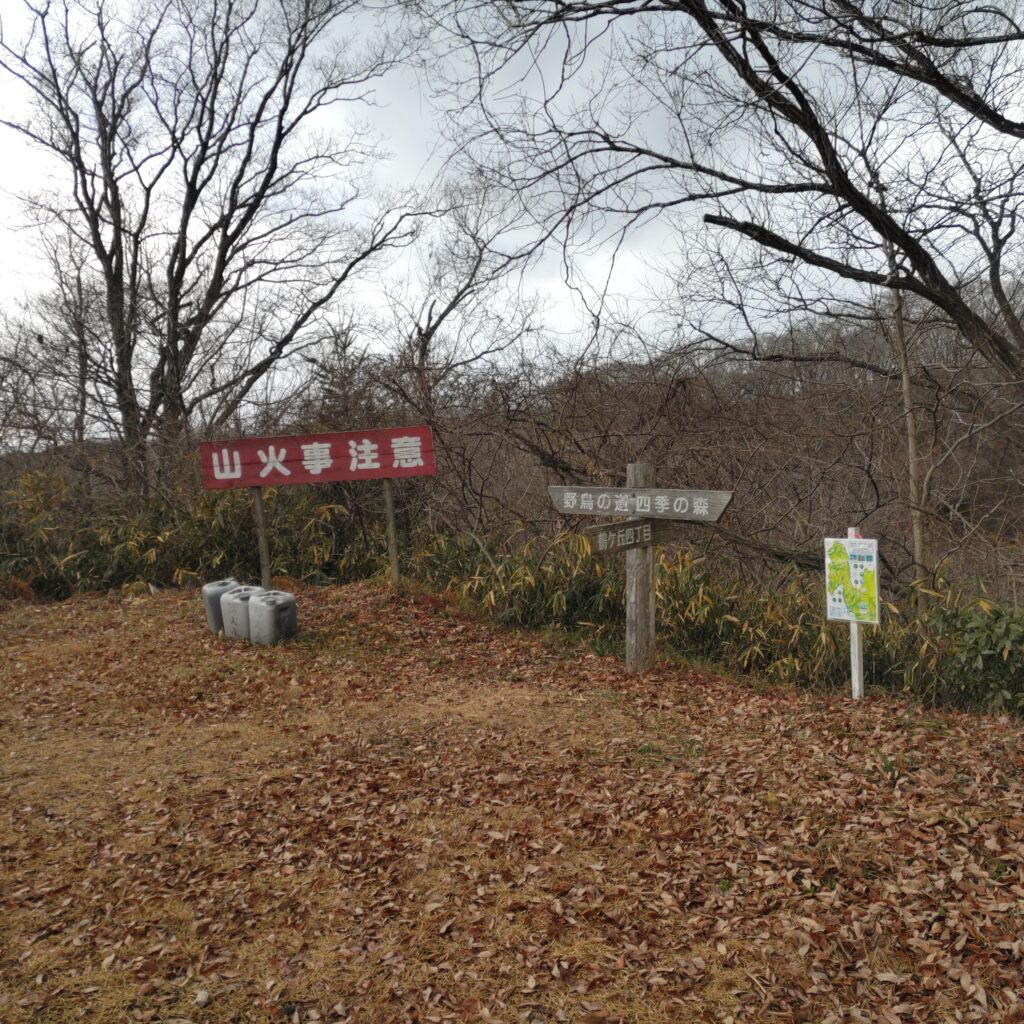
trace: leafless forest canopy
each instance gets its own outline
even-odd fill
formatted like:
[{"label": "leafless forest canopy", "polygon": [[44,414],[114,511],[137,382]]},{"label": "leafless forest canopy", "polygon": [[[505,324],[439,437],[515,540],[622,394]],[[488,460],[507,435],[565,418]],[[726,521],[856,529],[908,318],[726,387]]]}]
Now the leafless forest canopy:
[{"label": "leafless forest canopy", "polygon": [[[429,422],[437,437],[440,475],[416,495],[419,522],[507,542],[569,528],[549,507],[546,484],[623,481],[627,461],[652,461],[665,484],[733,489],[736,500],[718,528],[688,535],[723,558],[819,565],[822,538],[854,525],[881,539],[890,584],[964,585],[1016,603],[1024,571],[1024,491],[1019,453],[1024,435],[1024,335],[1020,217],[1024,209],[1024,15],[1017,5],[935,0],[436,0],[373,4],[352,0],[25,1],[18,18],[4,21],[0,65],[6,88],[24,102],[2,114],[5,136],[49,153],[54,177],[22,198],[33,231],[17,236],[46,257],[49,279],[29,301],[7,303],[0,338],[0,484],[11,523],[28,473],[61,478],[68,520],[158,505],[187,508],[198,488],[197,440],[233,434]],[[377,172],[388,140],[370,125],[374,92],[387,77],[416,68],[448,155],[428,188],[382,190]],[[552,319],[551,268],[573,297],[574,331]],[[624,279],[614,266],[646,260],[646,272]]]}]

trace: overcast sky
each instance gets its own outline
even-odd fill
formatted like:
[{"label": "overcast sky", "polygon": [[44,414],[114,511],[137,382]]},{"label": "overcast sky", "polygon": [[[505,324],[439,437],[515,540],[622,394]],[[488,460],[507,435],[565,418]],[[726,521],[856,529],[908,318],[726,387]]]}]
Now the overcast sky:
[{"label": "overcast sky", "polygon": [[[52,161],[10,129],[0,126],[0,152],[2,171],[0,175],[0,299],[7,308],[11,301],[36,291],[45,281],[42,265],[35,255],[32,235],[21,230],[24,220],[17,196],[40,186],[54,170]],[[0,91],[0,118],[16,120],[24,115],[27,105],[24,95],[4,77]],[[0,14],[5,39],[21,37],[26,23],[21,5],[10,0],[0,0]]]},{"label": "overcast sky", "polygon": [[[376,183],[382,187],[425,189],[443,168],[447,153],[421,72],[409,67],[393,72],[375,86],[376,105],[362,113],[380,135],[383,147],[390,155],[377,166]],[[67,185],[68,175],[59,164],[10,129],[0,127],[4,171],[0,177],[0,301],[5,311],[48,286],[47,268],[38,255],[36,232],[28,226],[18,197],[35,189]],[[628,240],[616,254],[612,293],[624,301],[635,299],[648,290],[645,281],[652,275],[648,267],[664,263],[668,234],[664,227],[649,227]],[[578,297],[565,287],[559,257],[553,253],[531,272],[526,286],[545,295],[545,327],[566,339],[589,325]],[[612,254],[612,247],[590,253],[577,266],[595,286],[603,284]],[[16,119],[27,111],[26,98],[6,83],[0,93],[0,111],[5,118]],[[23,34],[25,21],[16,2],[0,0],[5,37],[16,38]],[[372,306],[380,303],[378,287],[362,281],[358,298]]]}]

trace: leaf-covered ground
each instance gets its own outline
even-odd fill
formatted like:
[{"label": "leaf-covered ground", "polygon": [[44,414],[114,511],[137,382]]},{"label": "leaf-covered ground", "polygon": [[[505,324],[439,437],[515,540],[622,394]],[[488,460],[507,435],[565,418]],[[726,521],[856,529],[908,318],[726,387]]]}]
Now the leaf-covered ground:
[{"label": "leaf-covered ground", "polygon": [[394,598],[372,585],[301,592],[302,637],[269,650],[209,636],[195,592],[118,601],[93,595],[55,606],[3,608],[0,659],[0,1021],[488,1021],[499,1022],[880,1021],[1024,1021],[1024,751],[1019,723],[920,710],[880,698],[861,703],[752,687],[673,667],[630,682],[617,661],[476,623],[433,598]]}]

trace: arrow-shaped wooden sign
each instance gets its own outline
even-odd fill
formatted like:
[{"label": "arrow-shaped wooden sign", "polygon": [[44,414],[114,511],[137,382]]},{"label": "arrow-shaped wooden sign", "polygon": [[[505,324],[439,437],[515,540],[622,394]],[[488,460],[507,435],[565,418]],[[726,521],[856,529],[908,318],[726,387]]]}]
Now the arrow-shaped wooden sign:
[{"label": "arrow-shaped wooden sign", "polygon": [[557,510],[567,514],[605,517],[622,516],[696,522],[717,522],[733,497],[733,492],[725,491],[658,488],[617,488],[580,485],[575,487],[551,486],[547,489]]}]

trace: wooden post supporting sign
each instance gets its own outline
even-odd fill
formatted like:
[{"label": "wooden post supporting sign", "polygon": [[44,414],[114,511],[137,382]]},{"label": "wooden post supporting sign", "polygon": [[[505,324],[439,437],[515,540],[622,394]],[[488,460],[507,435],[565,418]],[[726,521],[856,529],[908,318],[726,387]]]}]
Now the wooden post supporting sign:
[{"label": "wooden post supporting sign", "polygon": [[251,491],[253,499],[254,514],[257,536],[260,566],[261,582],[262,588],[271,589],[271,565],[264,507],[261,487],[252,487]]},{"label": "wooden post supporting sign", "polygon": [[394,498],[392,481],[388,478],[384,478],[383,483],[388,549],[392,587],[396,590],[400,589],[400,580],[398,546]]},{"label": "wooden post supporting sign", "polygon": [[[626,551],[626,663],[628,671],[639,674],[648,671],[654,663],[655,651],[656,601],[654,546],[647,544]],[[652,488],[655,484],[655,473],[653,465],[645,463],[630,463],[627,467],[627,488]]]}]

